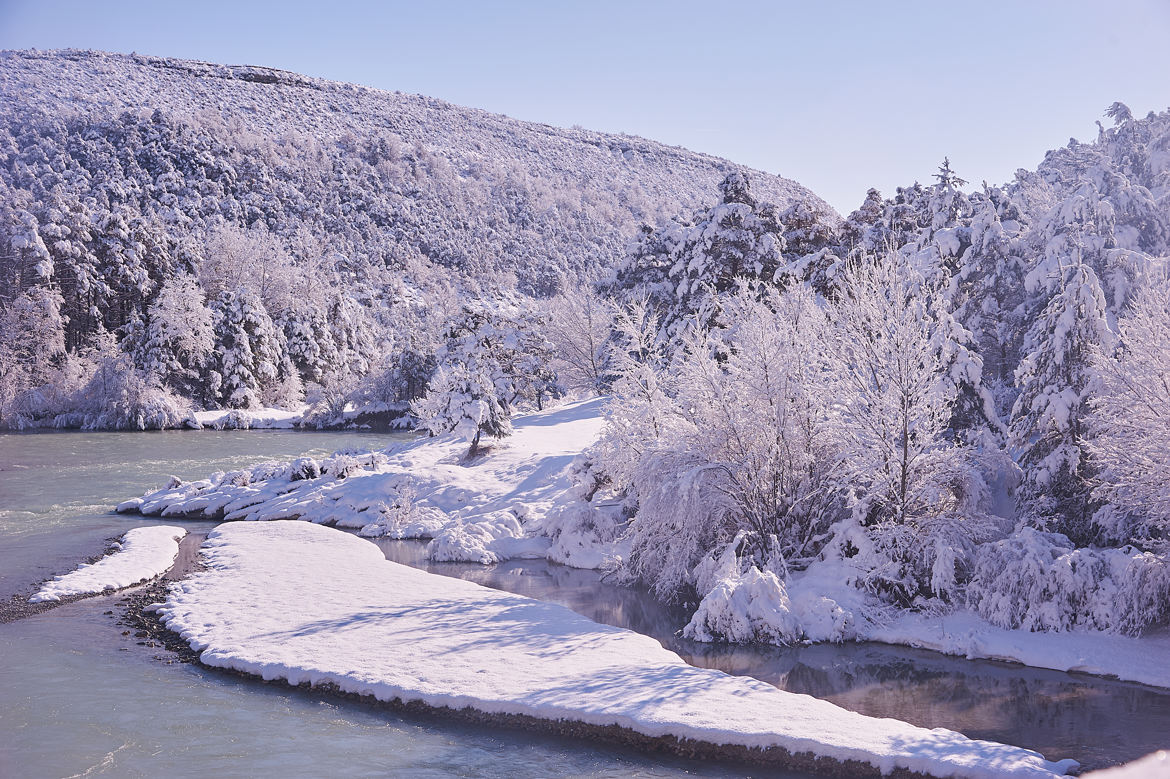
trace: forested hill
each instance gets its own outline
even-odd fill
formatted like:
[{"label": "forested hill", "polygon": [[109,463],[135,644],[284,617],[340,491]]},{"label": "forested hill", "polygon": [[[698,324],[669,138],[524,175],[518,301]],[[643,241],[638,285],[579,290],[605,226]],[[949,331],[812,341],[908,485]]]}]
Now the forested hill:
[{"label": "forested hill", "polygon": [[[639,223],[656,223],[709,201],[719,180],[736,166],[725,160],[638,138],[524,122],[430,98],[328,81],[256,66],[226,66],[176,59],[69,50],[0,52],[0,135],[3,144],[5,185],[44,201],[38,186],[124,205],[133,216],[152,217],[173,228],[263,224],[284,239],[303,229],[345,256],[403,266],[416,258],[479,276],[494,270],[515,270],[522,288],[547,293],[560,277],[614,264]],[[782,207],[806,200],[834,223],[839,220],[829,205],[793,181],[752,170],[752,184],[759,197]],[[45,180],[36,164],[47,164],[61,179]],[[22,181],[20,159],[40,182]]]}]

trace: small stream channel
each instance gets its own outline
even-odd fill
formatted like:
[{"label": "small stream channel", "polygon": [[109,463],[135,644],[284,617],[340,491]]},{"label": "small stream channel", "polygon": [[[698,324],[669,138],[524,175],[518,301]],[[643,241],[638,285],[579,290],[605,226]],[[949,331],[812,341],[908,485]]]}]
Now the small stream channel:
[{"label": "small stream channel", "polygon": [[[333,776],[381,775],[518,777],[569,776],[735,776],[761,773],[736,766],[692,763],[569,740],[406,716],[237,678],[174,662],[163,649],[144,645],[116,624],[117,595],[86,600],[0,626],[0,776],[118,775]],[[656,602],[647,593],[606,582],[599,574],[527,559],[490,566],[428,562],[423,542],[379,541],[389,559],[532,597],[557,602],[595,620],[651,635],[694,664],[751,675],[787,690],[815,695],[854,710],[1032,748],[1051,758],[1074,757],[1089,769],[1131,760],[1170,743],[1170,693],[1136,685],[877,644],[826,645],[791,648],[708,646],[677,637],[687,614]],[[7,598],[103,549],[105,540],[137,525],[160,522],[110,515],[108,506],[176,475],[192,478],[269,459],[331,452],[339,448],[384,448],[402,435],[257,431],[205,432],[0,435],[0,598]],[[175,523],[206,529],[207,523]]]}]

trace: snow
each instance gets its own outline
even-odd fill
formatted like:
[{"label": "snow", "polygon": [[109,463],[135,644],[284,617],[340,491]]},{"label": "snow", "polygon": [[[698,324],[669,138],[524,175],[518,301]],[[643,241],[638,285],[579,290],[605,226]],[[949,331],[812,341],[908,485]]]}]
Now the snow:
[{"label": "snow", "polygon": [[1098,631],[1032,632],[995,627],[969,611],[962,610],[943,616],[934,617],[906,612],[886,624],[869,629],[866,636],[870,640],[930,649],[952,655],[1017,662],[1034,667],[1115,677],[1123,681],[1136,682],[1170,689],[1170,630],[1164,629],[1136,638]]},{"label": "snow", "polygon": [[294,409],[264,408],[249,410],[216,410],[195,412],[193,416],[203,428],[224,429],[294,429],[310,407],[306,404]]},{"label": "snow", "polygon": [[998,627],[965,608],[933,614],[929,608],[915,612],[895,608],[858,589],[854,581],[862,574],[847,560],[825,560],[777,582],[770,572],[737,570],[732,559],[719,561],[722,569],[710,572],[709,590],[684,633],[698,641],[765,642],[781,645],[829,641],[870,641],[921,648],[973,659],[992,659],[1065,672],[1085,673],[1170,689],[1170,629],[1163,628],[1136,638],[1098,630],[1031,631]]},{"label": "snow", "polygon": [[[588,504],[578,499],[571,481],[576,456],[600,436],[604,399],[593,399],[515,418],[515,433],[470,462],[464,459],[467,443],[453,435],[415,439],[379,455],[338,455],[318,462],[303,458],[285,467],[273,463],[196,482],[178,483],[156,493],[119,504],[118,512],[251,520],[297,519],[359,530],[363,536],[432,539],[427,552],[431,559],[489,564],[508,559],[541,557],[582,568],[613,568],[629,556],[629,542],[620,532],[620,506]],[[965,609],[943,617],[930,613],[901,613],[882,604],[855,585],[862,573],[844,560],[828,559],[781,579],[738,570],[727,559],[710,571],[700,591],[707,593],[686,633],[697,640],[764,641],[780,644],[814,641],[868,640],[933,649],[951,655],[1006,660],[1054,670],[1085,672],[1170,688],[1170,634],[1157,633],[1138,638],[1085,630],[1047,633],[999,628]]]},{"label": "snow", "polygon": [[646,636],[595,623],[562,607],[387,562],[377,547],[359,537],[307,523],[226,523],[213,530],[203,548],[206,569],[173,586],[166,602],[158,608],[163,620],[201,654],[201,662],[292,684],[335,685],[343,691],[389,700],[626,728],[651,737],[668,736],[711,743],[807,752],[836,759],[862,761],[887,772],[900,767],[941,776],[1048,776],[1074,769],[1075,761],[1049,762],[1035,752],[850,712],[812,697],[785,692],[759,681],[693,667]]},{"label": "snow", "polygon": [[115,552],[93,563],[80,566],[77,570],[48,581],[30,598],[30,602],[58,601],[65,597],[94,594],[124,588],[158,576],[170,568],[178,552],[179,542],[187,533],[183,528],[164,525],[131,529],[124,535]]},{"label": "snow", "polygon": [[[541,533],[545,517],[576,501],[571,482],[570,466],[575,457],[601,435],[603,399],[592,399],[514,418],[515,434],[484,449],[484,455],[466,461],[467,442],[455,435],[416,439],[379,455],[337,455],[320,463],[319,471],[268,464],[248,472],[235,472],[200,481],[179,484],[119,506],[119,511],[152,515],[254,520],[295,519],[359,529],[366,535],[435,538],[431,554],[435,559],[491,562],[514,557],[543,556],[550,543]],[[314,478],[295,478],[294,469],[301,477],[324,471]],[[350,458],[342,469],[339,459]]]},{"label": "snow", "polygon": [[1085,779],[1164,779],[1170,775],[1170,751],[1162,750],[1135,761],[1120,766],[1093,772],[1085,775]]}]

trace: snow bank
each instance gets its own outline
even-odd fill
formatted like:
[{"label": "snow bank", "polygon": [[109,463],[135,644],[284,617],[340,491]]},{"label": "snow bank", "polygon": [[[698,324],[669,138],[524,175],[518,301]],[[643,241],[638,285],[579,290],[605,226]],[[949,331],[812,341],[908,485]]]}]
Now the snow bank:
[{"label": "snow bank", "polygon": [[927,603],[917,613],[893,607],[862,591],[855,582],[863,574],[846,559],[825,559],[785,579],[738,565],[730,546],[721,557],[705,561],[703,583],[709,591],[684,632],[687,637],[698,641],[743,643],[759,641],[781,645],[826,641],[869,641],[922,648],[971,659],[994,659],[1065,672],[1079,672],[1170,688],[1170,629],[1154,630],[1138,638],[1112,632],[1075,628],[1055,633],[997,626],[970,609],[944,607],[932,612]]},{"label": "snow bank", "polygon": [[544,556],[549,545],[543,526],[545,519],[575,502],[569,468],[575,457],[597,439],[603,425],[603,399],[593,399],[515,418],[515,433],[469,463],[464,460],[468,442],[453,436],[420,438],[378,455],[337,455],[319,463],[300,460],[292,464],[266,464],[247,471],[218,474],[206,480],[176,484],[138,500],[124,501],[118,511],[151,515],[253,520],[295,519],[362,530],[363,535],[436,539],[430,551],[434,559],[491,562],[514,557]]},{"label": "snow bank", "polygon": [[885,771],[900,767],[946,776],[1046,776],[1071,770],[1074,761],[1047,762],[1038,753],[891,720],[868,718],[812,697],[784,692],[760,681],[692,667],[648,637],[593,622],[562,607],[388,562],[374,545],[354,536],[304,522],[228,523],[213,530],[203,548],[207,568],[175,586],[159,610],[164,621],[200,652],[203,663],[297,684],[332,684],[344,691],[390,700],[626,728],[651,737],[671,736],[711,743],[787,750],[867,763]]},{"label": "snow bank", "polygon": [[1165,629],[1136,638],[1098,631],[1076,630],[1065,632],[1032,632],[996,627],[969,611],[961,610],[943,617],[903,612],[886,623],[869,627],[863,637],[869,640],[928,649],[971,659],[991,659],[1022,663],[1033,667],[1098,675],[1170,689],[1170,630]]},{"label": "snow bank", "polygon": [[116,551],[92,564],[83,565],[76,570],[47,582],[30,598],[30,602],[57,601],[64,597],[93,594],[125,588],[162,574],[170,568],[178,552],[179,542],[186,534],[186,529],[172,526],[152,526],[132,529],[125,534]]},{"label": "snow bank", "polygon": [[194,418],[202,427],[218,429],[293,429],[299,424],[310,407],[305,405],[295,409],[264,408],[248,411],[239,409],[203,411],[193,413]]},{"label": "snow bank", "polygon": [[1092,772],[1083,776],[1087,779],[1164,779],[1170,776],[1170,751],[1163,750],[1121,766]]}]

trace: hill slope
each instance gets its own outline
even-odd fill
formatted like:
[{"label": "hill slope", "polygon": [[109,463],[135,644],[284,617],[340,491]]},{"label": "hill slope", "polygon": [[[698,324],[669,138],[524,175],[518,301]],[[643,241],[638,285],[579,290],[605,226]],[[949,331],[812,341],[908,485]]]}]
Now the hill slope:
[{"label": "hill slope", "polygon": [[[259,169],[237,170],[253,201],[275,199],[287,208],[290,197],[305,212],[296,214],[330,236],[349,231],[327,219],[372,220],[384,235],[363,234],[348,250],[401,257],[408,246],[437,263],[477,273],[499,268],[516,269],[521,278],[559,268],[573,272],[613,264],[638,222],[655,222],[690,210],[711,199],[717,182],[736,165],[721,159],[638,138],[528,123],[426,97],[378,90],[254,66],[225,66],[185,60],[71,50],[0,52],[0,105],[7,129],[18,139],[29,122],[71,126],[116,121],[127,111],[144,118],[159,110],[158,121],[242,150],[260,152]],[[757,195],[782,207],[805,200],[836,222],[834,210],[798,183],[757,171],[749,171]],[[243,222],[262,218],[278,233],[288,228],[274,208],[258,202],[259,213],[245,212]],[[181,157],[186,146],[180,138],[162,144]],[[333,167],[322,182],[317,166]]]}]

